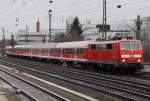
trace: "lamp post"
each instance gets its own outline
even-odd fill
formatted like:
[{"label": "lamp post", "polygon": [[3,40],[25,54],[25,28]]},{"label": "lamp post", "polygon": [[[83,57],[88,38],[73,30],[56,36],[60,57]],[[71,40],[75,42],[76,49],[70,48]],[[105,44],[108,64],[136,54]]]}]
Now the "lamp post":
[{"label": "lamp post", "polygon": [[[49,43],[51,43],[51,26],[52,20],[51,22],[52,14],[52,10],[50,10],[48,11],[49,17]],[[54,1],[50,0],[50,3],[54,3],[52,2]]]}]

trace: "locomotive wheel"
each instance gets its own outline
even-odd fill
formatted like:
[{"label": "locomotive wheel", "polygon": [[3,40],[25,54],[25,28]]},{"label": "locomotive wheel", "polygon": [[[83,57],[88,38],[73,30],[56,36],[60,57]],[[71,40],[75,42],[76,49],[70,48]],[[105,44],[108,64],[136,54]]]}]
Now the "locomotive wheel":
[{"label": "locomotive wheel", "polygon": [[135,65],[131,65],[130,70],[130,71],[133,75],[137,70],[137,67]]},{"label": "locomotive wheel", "polygon": [[107,72],[107,65],[106,64],[102,64],[102,70],[103,72]]},{"label": "locomotive wheel", "polygon": [[81,67],[83,68],[87,68],[87,64],[85,63],[80,63]]},{"label": "locomotive wheel", "polygon": [[131,72],[133,75],[136,71],[136,69],[132,69]]},{"label": "locomotive wheel", "polygon": [[119,71],[119,69],[115,67],[112,67],[112,72],[114,73],[118,73]]},{"label": "locomotive wheel", "polygon": [[98,72],[101,72],[102,70],[102,64],[97,64],[97,67],[96,68]]},{"label": "locomotive wheel", "polygon": [[87,68],[90,70],[94,70],[95,69],[95,65],[97,64],[87,64]]},{"label": "locomotive wheel", "polygon": [[122,67],[122,69],[121,67],[119,72],[124,74],[129,73],[129,68],[127,67]]},{"label": "locomotive wheel", "polygon": [[112,70],[112,65],[107,65],[106,69],[107,67],[106,71],[108,72],[111,72]]}]

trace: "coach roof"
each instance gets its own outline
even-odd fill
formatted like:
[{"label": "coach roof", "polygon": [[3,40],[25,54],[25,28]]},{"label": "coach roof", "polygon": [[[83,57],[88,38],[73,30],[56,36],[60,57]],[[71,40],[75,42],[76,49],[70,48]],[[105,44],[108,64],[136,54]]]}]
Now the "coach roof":
[{"label": "coach roof", "polygon": [[87,48],[88,44],[92,42],[90,41],[80,41],[76,42],[66,42],[57,44],[56,48]]}]

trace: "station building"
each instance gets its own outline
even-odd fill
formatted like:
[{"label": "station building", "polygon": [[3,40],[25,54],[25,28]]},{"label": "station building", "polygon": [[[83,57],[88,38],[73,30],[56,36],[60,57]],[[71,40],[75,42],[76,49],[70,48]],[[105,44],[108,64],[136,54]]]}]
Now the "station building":
[{"label": "station building", "polygon": [[[16,35],[16,40],[18,44],[25,45],[37,44],[42,43],[47,43],[49,40],[49,32],[47,31],[33,32],[26,32],[25,30],[21,30],[17,32]],[[51,35],[51,40],[54,40],[54,35]]]},{"label": "station building", "polygon": [[[26,45],[39,44],[44,43],[42,44],[50,42],[49,41],[49,32],[48,28],[47,30],[41,30],[40,27],[40,23],[38,19],[38,22],[36,24],[36,31],[34,32],[28,31],[28,29],[24,30],[20,30],[16,33],[16,37],[15,38],[17,42],[17,44],[22,45]],[[63,29],[51,29],[51,41],[53,42],[55,39],[55,35],[56,35],[62,32],[63,32],[67,31]]]}]

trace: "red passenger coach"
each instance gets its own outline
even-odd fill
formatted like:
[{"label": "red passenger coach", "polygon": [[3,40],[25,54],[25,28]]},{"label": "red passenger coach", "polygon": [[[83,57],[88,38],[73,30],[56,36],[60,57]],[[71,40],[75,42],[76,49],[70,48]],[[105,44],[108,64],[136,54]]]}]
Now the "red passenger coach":
[{"label": "red passenger coach", "polygon": [[31,57],[29,58],[45,59],[54,62],[56,62],[63,63],[64,61],[69,65],[76,63],[80,64],[81,66],[95,69],[99,71],[120,72],[132,72],[132,73],[137,71],[143,69],[143,63],[142,65],[143,59],[143,48],[140,40],[115,40],[113,41],[104,41],[98,42],[86,41],[74,42],[54,43],[47,44],[33,45],[27,45],[15,46],[14,48],[8,47],[7,48],[7,52],[6,52],[8,56]]}]

